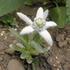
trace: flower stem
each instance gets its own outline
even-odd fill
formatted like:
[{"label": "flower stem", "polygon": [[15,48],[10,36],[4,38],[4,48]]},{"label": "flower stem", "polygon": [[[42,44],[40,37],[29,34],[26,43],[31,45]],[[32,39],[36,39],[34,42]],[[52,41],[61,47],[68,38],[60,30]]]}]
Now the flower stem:
[{"label": "flower stem", "polygon": [[33,61],[32,66],[32,70],[37,70],[36,67],[36,65]]},{"label": "flower stem", "polygon": [[39,63],[38,65],[39,61],[38,58],[34,58],[32,64],[32,70],[39,70]]}]

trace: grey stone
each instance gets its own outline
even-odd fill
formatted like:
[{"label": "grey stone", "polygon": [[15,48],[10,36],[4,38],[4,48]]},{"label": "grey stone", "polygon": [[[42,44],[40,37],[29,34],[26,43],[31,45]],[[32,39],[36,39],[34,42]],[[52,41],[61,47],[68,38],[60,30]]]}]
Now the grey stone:
[{"label": "grey stone", "polygon": [[0,70],[2,70],[2,67],[0,65]]},{"label": "grey stone", "polygon": [[7,65],[8,70],[25,70],[23,65],[17,60],[15,59],[13,59],[9,61],[8,66]]}]

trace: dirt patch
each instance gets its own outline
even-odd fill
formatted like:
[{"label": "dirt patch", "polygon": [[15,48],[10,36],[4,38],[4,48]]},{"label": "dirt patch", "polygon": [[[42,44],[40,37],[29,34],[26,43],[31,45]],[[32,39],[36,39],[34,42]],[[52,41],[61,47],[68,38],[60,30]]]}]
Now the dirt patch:
[{"label": "dirt patch", "polygon": [[[52,35],[54,41],[54,45],[52,46],[51,50],[44,54],[43,57],[38,57],[38,58],[40,62],[39,64],[41,68],[41,70],[68,70],[70,67],[70,30],[69,26],[70,28],[70,23],[68,23],[64,29],[59,29],[55,28],[52,30],[53,29],[48,29],[49,31]],[[0,68],[1,66],[2,70],[7,70],[7,65],[11,58],[12,60],[15,56],[16,59],[15,55],[14,57],[11,55],[9,55],[11,51],[10,52],[9,46],[11,43],[15,43],[19,41],[17,38],[10,33],[9,32],[9,28],[0,28]],[[2,32],[4,34],[1,35]]]},{"label": "dirt patch", "polygon": [[[40,70],[70,70],[70,23],[68,23],[65,27],[64,29],[58,29],[57,27],[55,28],[48,29],[48,30],[51,34],[53,38],[54,42],[54,44],[51,49],[52,50],[50,50],[46,53],[42,55],[37,57],[39,60],[39,64],[38,65]],[[0,24],[0,70],[7,70],[7,66],[9,61],[14,58],[16,59],[18,58],[11,53],[12,52],[9,48],[9,46],[11,43],[15,43],[20,41],[13,35],[9,32],[10,27],[4,27],[4,26]],[[24,62],[22,63],[26,65],[25,66],[26,70],[31,70],[31,69],[30,65],[25,64]],[[19,31],[21,30],[23,26],[20,25],[19,28],[16,29]],[[31,12],[28,14],[29,15]]]}]

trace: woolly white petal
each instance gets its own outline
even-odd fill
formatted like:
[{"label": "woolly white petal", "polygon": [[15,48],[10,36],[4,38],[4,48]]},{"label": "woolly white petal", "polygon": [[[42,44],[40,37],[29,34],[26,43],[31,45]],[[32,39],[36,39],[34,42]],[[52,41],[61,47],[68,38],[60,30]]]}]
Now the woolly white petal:
[{"label": "woolly white petal", "polygon": [[17,12],[17,15],[24,21],[28,24],[32,24],[33,23],[30,18],[26,16],[26,15],[19,12]]},{"label": "woolly white petal", "polygon": [[40,32],[39,33],[42,38],[44,38],[44,39],[48,44],[48,45],[52,46],[53,45],[53,41],[51,37],[51,36],[47,30],[44,30]]},{"label": "woolly white petal", "polygon": [[45,28],[54,27],[58,25],[54,22],[52,21],[47,21],[45,27]]},{"label": "woolly white petal", "polygon": [[33,32],[35,30],[30,26],[26,26],[28,27],[23,28],[20,33],[20,35],[28,34]]},{"label": "woolly white petal", "polygon": [[43,8],[41,6],[37,11],[36,18],[43,18]]},{"label": "woolly white petal", "polygon": [[43,14],[45,21],[47,19],[49,12],[49,10],[46,10]]}]

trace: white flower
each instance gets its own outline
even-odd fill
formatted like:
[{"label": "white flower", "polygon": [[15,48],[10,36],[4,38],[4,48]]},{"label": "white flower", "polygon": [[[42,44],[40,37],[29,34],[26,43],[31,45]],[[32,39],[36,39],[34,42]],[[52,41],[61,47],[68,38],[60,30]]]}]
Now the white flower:
[{"label": "white flower", "polygon": [[48,12],[50,11],[47,10],[44,12],[42,7],[40,7],[37,12],[36,17],[34,19],[34,21],[33,21],[28,17],[26,15],[19,12],[17,14],[22,20],[26,22],[29,26],[27,26],[21,30],[20,34],[22,35],[32,33],[33,31],[37,31],[42,38],[51,46],[53,45],[53,41],[49,32],[46,30],[47,28],[57,26],[57,24],[55,22],[51,21],[46,21],[46,19],[48,15]]}]

